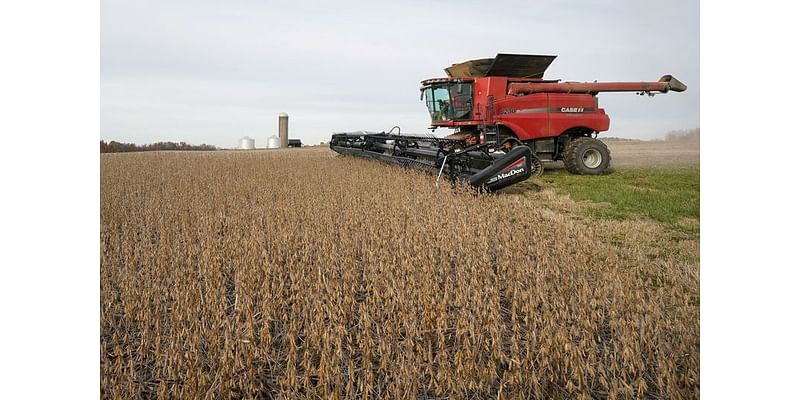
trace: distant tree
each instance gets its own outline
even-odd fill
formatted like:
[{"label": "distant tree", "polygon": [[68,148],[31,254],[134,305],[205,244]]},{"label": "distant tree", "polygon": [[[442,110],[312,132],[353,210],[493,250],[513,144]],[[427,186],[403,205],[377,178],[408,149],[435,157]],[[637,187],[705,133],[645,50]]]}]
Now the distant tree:
[{"label": "distant tree", "polygon": [[160,142],[144,145],[137,145],[133,143],[123,143],[112,141],[107,143],[101,139],[100,144],[100,153],[106,153],[129,152],[156,151],[176,150],[205,151],[210,151],[219,150],[214,146],[205,144],[197,145],[192,145],[185,142],[176,143],[174,142]]}]

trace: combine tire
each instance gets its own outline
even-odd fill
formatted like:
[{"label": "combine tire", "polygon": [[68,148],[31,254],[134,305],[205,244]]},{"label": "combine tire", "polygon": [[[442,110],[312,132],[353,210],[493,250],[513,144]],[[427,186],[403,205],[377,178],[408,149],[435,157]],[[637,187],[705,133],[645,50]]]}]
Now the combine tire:
[{"label": "combine tire", "polygon": [[587,137],[580,137],[571,140],[567,145],[563,154],[563,161],[566,168],[570,173],[584,175],[599,175],[606,171],[609,166],[611,159],[610,153],[606,145],[599,140]]},{"label": "combine tire", "polygon": [[534,177],[538,177],[542,175],[544,170],[543,165],[539,158],[534,155],[531,160],[532,163],[531,168],[531,176]]}]

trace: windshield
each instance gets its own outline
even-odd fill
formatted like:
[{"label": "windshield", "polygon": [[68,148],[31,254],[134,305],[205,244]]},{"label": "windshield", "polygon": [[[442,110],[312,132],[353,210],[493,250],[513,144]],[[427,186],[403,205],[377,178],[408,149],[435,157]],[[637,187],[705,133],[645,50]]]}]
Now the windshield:
[{"label": "windshield", "polygon": [[427,107],[431,115],[432,122],[439,122],[449,120],[461,120],[470,118],[472,109],[472,83],[447,83],[441,85],[431,86],[424,89]]}]

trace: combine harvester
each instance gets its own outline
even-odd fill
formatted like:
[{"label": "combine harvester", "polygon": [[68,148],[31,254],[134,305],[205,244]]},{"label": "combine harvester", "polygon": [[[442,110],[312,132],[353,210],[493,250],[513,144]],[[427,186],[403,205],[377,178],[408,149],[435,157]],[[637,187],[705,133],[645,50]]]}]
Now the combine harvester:
[{"label": "combine harvester", "polygon": [[598,133],[609,130],[610,120],[604,109],[598,106],[597,94],[601,92],[635,92],[641,95],[685,91],[686,86],[670,75],[665,75],[656,82],[563,82],[543,79],[544,73],[556,56],[499,54],[495,58],[467,61],[445,69],[448,77],[423,80],[420,99],[424,96],[432,121],[431,128],[445,127],[455,129],[455,133],[444,138],[415,135],[401,135],[398,126],[387,132],[354,132],[333,134],[330,143],[331,149],[341,154],[353,155],[438,173],[437,182],[443,175],[451,180],[462,179],[480,190],[495,191],[541,174],[543,170],[541,161],[562,161],[570,173],[594,175],[602,174],[609,166],[611,158],[607,146],[595,137]]}]

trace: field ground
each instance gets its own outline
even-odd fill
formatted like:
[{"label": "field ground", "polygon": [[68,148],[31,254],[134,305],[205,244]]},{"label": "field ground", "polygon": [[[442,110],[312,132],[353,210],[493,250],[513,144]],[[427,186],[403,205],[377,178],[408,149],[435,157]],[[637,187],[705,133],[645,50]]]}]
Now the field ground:
[{"label": "field ground", "polygon": [[612,155],[612,163],[608,174],[600,176],[576,176],[568,173],[561,162],[546,163],[544,176],[532,179],[507,191],[524,196],[561,214],[587,223],[601,226],[610,233],[600,240],[648,253],[648,258],[671,258],[699,264],[700,206],[700,150],[698,141],[608,141],[607,143]]},{"label": "field ground", "polygon": [[560,398],[699,398],[700,327],[699,322],[699,149],[687,143],[610,142],[613,171],[600,177],[571,176],[555,162],[541,176],[493,196],[434,188],[432,176],[364,160],[337,156],[326,148],[242,152],[117,154],[101,155],[101,396],[120,398]]},{"label": "field ground", "polygon": [[521,196],[563,217],[594,226],[604,233],[597,240],[625,249],[644,253],[649,260],[668,260],[691,263],[699,269],[700,235],[700,144],[692,141],[608,141],[607,143],[612,155],[612,163],[608,173],[601,176],[578,176],[567,173],[561,162],[545,163],[545,173],[540,177],[530,179],[522,184],[506,189],[507,193]]},{"label": "field ground", "polygon": [[643,167],[654,166],[675,166],[698,165],[700,161],[700,147],[698,142],[688,140],[682,141],[609,141],[607,144],[612,153],[612,167],[621,168],[635,166]]},{"label": "field ground", "polygon": [[563,170],[551,170],[541,177],[531,179],[508,191],[529,194],[543,189],[569,195],[570,199],[584,205],[584,211],[594,217],[620,220],[644,217],[660,222],[672,228],[690,233],[699,234],[699,191],[700,175],[699,166],[684,166],[680,167],[641,167],[619,168],[606,175],[598,176],[574,176]]}]

